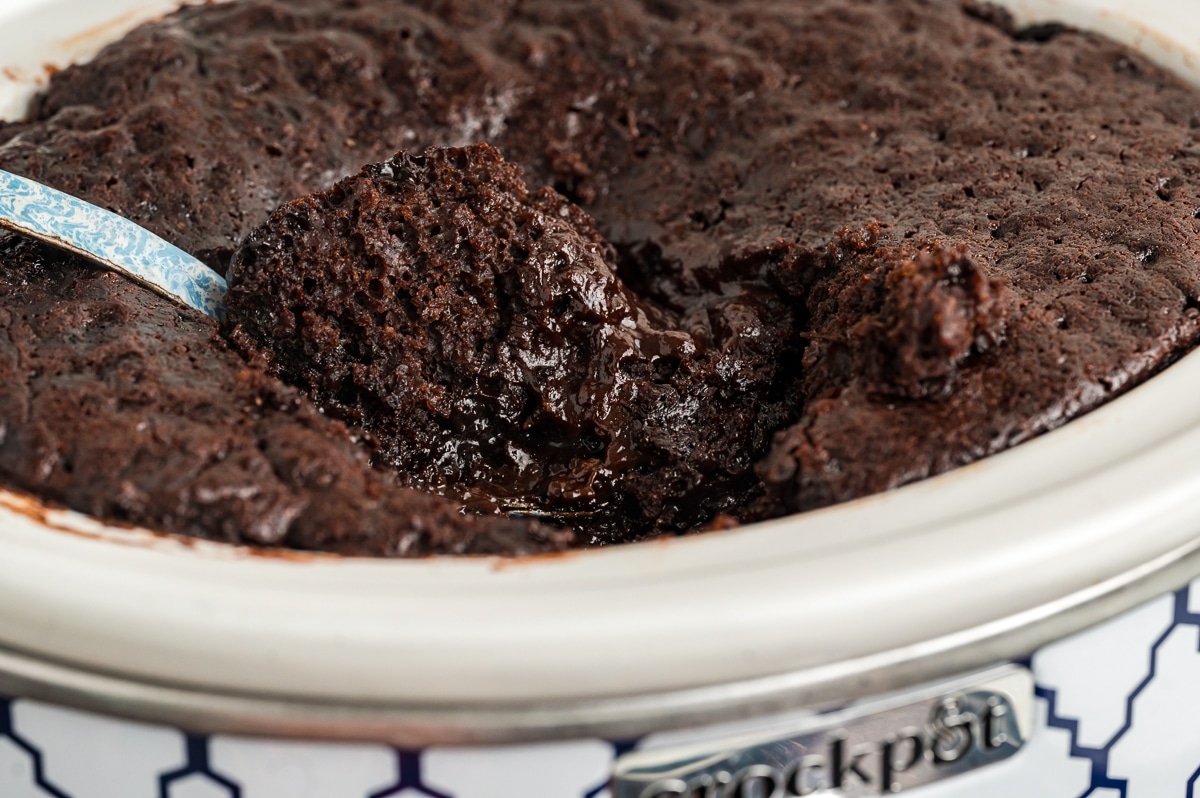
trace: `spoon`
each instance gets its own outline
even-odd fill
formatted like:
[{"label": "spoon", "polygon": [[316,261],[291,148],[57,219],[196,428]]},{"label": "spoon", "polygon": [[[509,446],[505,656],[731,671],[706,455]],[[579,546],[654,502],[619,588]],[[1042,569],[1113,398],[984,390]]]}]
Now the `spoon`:
[{"label": "spoon", "polygon": [[226,281],[207,265],[128,219],[27,178],[0,170],[0,226],[80,256],[104,268],[120,273],[168,298],[220,320],[225,316]]}]

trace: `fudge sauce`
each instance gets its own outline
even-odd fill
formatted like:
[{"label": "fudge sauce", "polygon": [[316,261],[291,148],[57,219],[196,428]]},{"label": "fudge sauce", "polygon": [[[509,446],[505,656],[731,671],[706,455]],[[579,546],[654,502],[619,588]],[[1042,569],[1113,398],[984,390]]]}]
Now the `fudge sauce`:
[{"label": "fudge sauce", "polygon": [[106,520],[226,541],[380,556],[544,552],[761,520],[883,491],[982,458],[1067,422],[1144,379],[1191,348],[1200,334],[1200,93],[1109,40],[1052,25],[1020,30],[997,8],[954,0],[292,0],[240,0],[188,8],[135,31],[88,63],[56,74],[23,121],[0,126],[0,165],[124,214],[230,275],[232,316],[224,326],[41,244],[0,235],[0,481]]},{"label": "fudge sauce", "polygon": [[785,421],[798,386],[789,364],[800,357],[788,303],[761,287],[740,286],[709,295],[686,318],[644,302],[616,276],[618,256],[582,211],[550,188],[531,194],[517,170],[486,144],[396,157],[339,183],[327,192],[286,204],[246,239],[230,266],[229,338],[330,412],[371,432],[378,457],[415,484],[461,499],[469,509],[535,515],[585,529],[598,539],[621,540],[653,528],[684,530],[744,504],[754,493],[753,463]]}]

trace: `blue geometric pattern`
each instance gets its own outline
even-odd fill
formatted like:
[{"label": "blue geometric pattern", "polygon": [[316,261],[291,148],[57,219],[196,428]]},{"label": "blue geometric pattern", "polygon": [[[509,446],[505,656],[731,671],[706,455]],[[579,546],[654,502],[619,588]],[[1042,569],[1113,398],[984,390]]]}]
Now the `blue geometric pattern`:
[{"label": "blue geometric pattern", "polygon": [[46,780],[44,772],[43,759],[40,750],[25,740],[14,731],[12,721],[12,700],[4,697],[0,697],[0,738],[6,738],[27,754],[32,764],[34,784],[46,793],[57,798],[71,798]]},{"label": "blue geometric pattern", "polygon": [[367,798],[389,798],[393,796],[397,796],[406,791],[411,791],[430,798],[454,798],[427,786],[422,782],[421,757],[419,752],[396,750],[397,761],[398,779],[397,783],[379,791],[370,794]]},{"label": "blue geometric pattern", "polygon": [[227,288],[225,280],[205,264],[127,219],[29,179],[0,170],[0,226],[82,256],[100,265],[124,274],[188,306],[220,320],[225,314],[224,295]]},{"label": "blue geometric pattern", "polygon": [[[1055,689],[1040,683],[1035,690],[1048,709],[1047,727],[1065,731],[1070,740],[1069,750],[1056,754],[1064,762],[1084,760],[1090,773],[1086,789],[1078,793],[1078,786],[1071,788],[1069,794],[1048,784],[1046,794],[1069,795],[1073,798],[1129,797],[1138,794],[1147,794],[1146,785],[1135,791],[1129,777],[1114,771],[1114,748],[1137,730],[1144,735],[1153,725],[1143,729],[1147,714],[1139,715],[1135,730],[1135,707],[1150,693],[1157,679],[1168,679],[1157,687],[1160,699],[1165,694],[1172,703],[1175,699],[1174,684],[1164,673],[1200,673],[1200,656],[1196,656],[1194,663],[1186,658],[1193,656],[1191,639],[1172,635],[1185,628],[1200,641],[1200,614],[1189,609],[1190,589],[1184,588],[1170,598],[1170,623],[1167,623],[1168,599],[1160,599],[1160,622],[1168,625],[1146,649],[1137,646],[1145,655],[1145,672],[1126,696],[1124,687],[1119,693],[1107,692],[1112,699],[1112,729],[1120,718],[1118,695],[1122,695],[1124,703],[1123,723],[1103,745],[1084,745],[1079,742],[1081,719],[1061,715],[1061,694],[1065,681]],[[184,787],[197,787],[197,781],[203,782],[203,794],[228,798],[276,798],[249,793],[238,778],[214,766],[211,756],[212,738],[162,730],[166,734],[178,734],[184,754],[184,764],[164,770],[157,775],[157,784],[147,786],[145,794],[166,798],[185,793]],[[395,758],[395,782],[368,792],[360,798],[470,798],[479,791],[463,793],[461,787],[449,786],[444,766],[435,786],[424,777],[424,761],[435,749],[425,752],[395,749],[374,749],[385,755],[391,750]],[[47,777],[46,753],[40,742],[21,728],[13,710],[14,699],[0,697],[0,740],[10,742],[28,762],[28,767],[22,764],[22,772],[28,772],[32,782],[24,792],[52,798],[83,798],[68,791]],[[1195,761],[1173,769],[1171,795],[1200,798],[1200,749],[1194,752]],[[561,798],[599,798],[607,794],[607,781],[596,782],[586,774],[576,784],[592,783],[573,795],[565,795]],[[609,742],[612,760],[638,747],[638,740]],[[1093,645],[1099,640],[1101,646],[1118,646],[1122,642],[1115,638],[1111,641],[1102,637],[1109,632],[1099,628],[1085,634],[1093,635]],[[1161,626],[1147,627],[1138,623],[1135,628],[1144,630],[1142,640],[1149,640]],[[1136,659],[1130,659],[1129,686],[1140,673]],[[1189,711],[1200,713],[1200,707],[1184,707],[1180,708],[1184,717],[1189,717]],[[1069,653],[1073,642],[1068,639],[1057,644]],[[89,793],[89,797],[110,798],[101,787],[98,793]],[[469,769],[472,759],[467,757],[459,762]],[[496,798],[507,798],[508,792],[496,792]],[[1020,767],[1021,761],[1018,756],[1010,767]],[[1190,647],[1186,652],[1179,647],[1185,643]],[[525,798],[514,791],[512,798]],[[355,791],[346,794],[351,798],[359,792]],[[1037,658],[1026,664],[1037,665]],[[377,766],[387,761],[376,759]],[[1200,591],[1200,580],[1194,586]]]},{"label": "blue geometric pattern", "polygon": [[[1059,717],[1056,713],[1056,691],[1038,685],[1035,689],[1035,694],[1047,701],[1049,717],[1047,725],[1054,728],[1067,730],[1071,736],[1070,756],[1091,761],[1091,783],[1083,795],[1089,795],[1099,788],[1113,788],[1118,790],[1120,795],[1124,798],[1127,785],[1124,780],[1109,778],[1107,774],[1109,751],[1116,740],[1102,748],[1087,748],[1077,744],[1079,721],[1072,719]],[[1130,696],[1129,700],[1131,704],[1135,696]]]},{"label": "blue geometric pattern", "polygon": [[[1059,716],[1056,710],[1057,691],[1038,685],[1034,693],[1046,701],[1049,709],[1048,727],[1067,730],[1071,738],[1070,756],[1087,760],[1091,763],[1091,777],[1089,786],[1078,798],[1086,798],[1101,790],[1115,790],[1121,798],[1126,798],[1129,788],[1128,780],[1111,776],[1109,772],[1111,750],[1132,730],[1134,709],[1138,699],[1154,680],[1158,672],[1160,649],[1180,626],[1200,627],[1200,615],[1189,610],[1191,589],[1198,584],[1178,590],[1174,595],[1174,609],[1171,623],[1153,643],[1148,653],[1147,671],[1145,676],[1125,699],[1124,723],[1112,738],[1102,747],[1087,747],[1078,744],[1079,720]],[[1187,798],[1200,798],[1194,794],[1196,783],[1200,776],[1199,766],[1185,786]],[[1200,761],[1200,750],[1195,754]]]},{"label": "blue geometric pattern", "polygon": [[186,748],[187,760],[183,767],[160,775],[158,782],[158,798],[171,798],[171,786],[185,780],[199,776],[207,779],[215,784],[225,788],[228,798],[242,798],[241,789],[237,784],[212,770],[209,763],[209,738],[186,734]]}]

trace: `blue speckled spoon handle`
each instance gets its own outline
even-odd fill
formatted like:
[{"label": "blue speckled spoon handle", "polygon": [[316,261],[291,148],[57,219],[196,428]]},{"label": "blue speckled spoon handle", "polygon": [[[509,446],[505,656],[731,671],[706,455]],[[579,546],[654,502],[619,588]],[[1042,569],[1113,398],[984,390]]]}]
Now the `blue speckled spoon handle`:
[{"label": "blue speckled spoon handle", "polygon": [[222,277],[202,262],[125,218],[29,179],[0,170],[0,226],[79,255],[101,266],[121,273],[167,297],[218,319],[224,318],[226,283]]}]

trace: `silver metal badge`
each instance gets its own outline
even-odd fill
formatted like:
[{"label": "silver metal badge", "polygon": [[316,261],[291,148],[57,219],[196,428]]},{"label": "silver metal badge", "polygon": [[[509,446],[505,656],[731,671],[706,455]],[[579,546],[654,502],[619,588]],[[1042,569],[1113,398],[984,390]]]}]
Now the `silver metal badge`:
[{"label": "silver metal badge", "polygon": [[672,749],[635,752],[622,757],[614,767],[613,798],[789,798],[793,796],[852,796],[885,795],[948,778],[1009,758],[1024,745],[1032,728],[1034,684],[1029,670],[1018,666],[1007,666],[977,676],[807,719],[786,730]]}]

